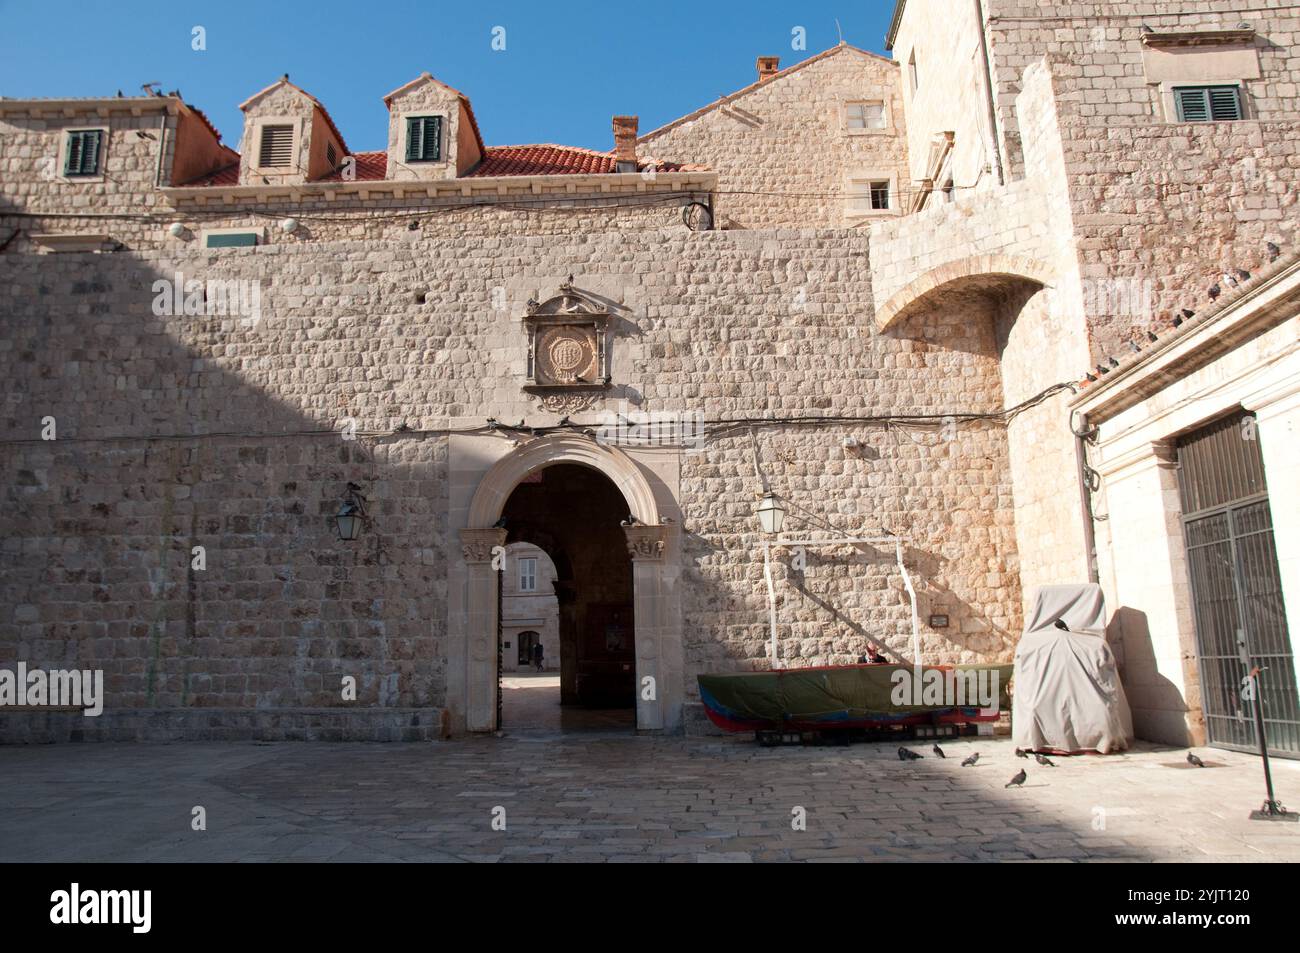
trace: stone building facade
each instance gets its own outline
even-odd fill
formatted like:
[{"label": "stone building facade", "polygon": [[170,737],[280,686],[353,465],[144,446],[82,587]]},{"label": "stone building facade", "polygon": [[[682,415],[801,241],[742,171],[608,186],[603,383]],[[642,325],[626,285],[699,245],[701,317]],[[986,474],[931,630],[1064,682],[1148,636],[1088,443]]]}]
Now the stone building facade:
[{"label": "stone building facade", "polygon": [[[0,544],[0,663],[104,669],[110,698],[100,719],[47,710],[1,714],[3,738],[270,737],[420,739],[495,728],[500,553],[516,543],[540,546],[556,563],[561,634],[590,647],[580,677],[601,692],[634,691],[640,730],[697,730],[697,673],[854,661],[873,645],[898,658],[913,658],[912,608],[891,547],[835,545],[836,538],[895,534],[916,587],[921,661],[1008,660],[1036,585],[1102,579],[1140,728],[1149,738],[1200,740],[1192,613],[1173,569],[1134,589],[1125,533],[1152,518],[1174,527],[1167,489],[1123,498],[1143,518],[1105,523],[1107,419],[1129,403],[1088,404],[1214,315],[1199,300],[1229,258],[1253,273],[1227,296],[1244,305],[1281,270],[1294,222],[1293,7],[1265,4],[1247,32],[1205,3],[1153,4],[1144,16],[1114,15],[1109,4],[970,3],[970,17],[942,15],[949,3],[899,2],[889,61],[842,44],[785,70],[764,56],[756,84],[637,139],[635,117],[614,117],[614,150],[484,145],[467,97],[425,74],[387,96],[387,151],[351,154],[322,104],[284,79],[249,99],[237,157],[178,95],[130,100],[0,101],[0,306],[6,508]],[[1290,488],[1272,476],[1295,416],[1286,401],[1296,317],[1279,295],[1265,311],[1240,332],[1239,373],[1281,366],[1277,415],[1261,418],[1280,563],[1295,566],[1295,525],[1276,515]],[[1161,110],[1186,78],[1157,80],[1168,48],[1192,49],[1215,86],[1239,70],[1249,111],[1241,120],[1171,122]],[[776,544],[770,598],[755,503],[767,489],[784,501],[787,537],[816,539],[805,564]],[[102,127],[106,177],[52,174],[72,132]],[[340,541],[333,520],[350,483],[361,488],[368,516],[359,540]],[[1138,388],[1180,380],[1217,355],[1204,349]],[[1138,630],[1147,600],[1173,622],[1174,632]],[[1184,302],[1199,315],[1172,328],[1163,316]],[[1115,288],[1152,290],[1116,309]]]}]

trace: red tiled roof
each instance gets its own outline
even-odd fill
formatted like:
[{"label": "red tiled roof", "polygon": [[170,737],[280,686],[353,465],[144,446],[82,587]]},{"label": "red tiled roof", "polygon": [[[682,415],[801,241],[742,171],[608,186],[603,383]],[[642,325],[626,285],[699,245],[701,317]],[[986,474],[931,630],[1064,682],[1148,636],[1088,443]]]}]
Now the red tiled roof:
[{"label": "red tiled roof", "polygon": [[240,164],[236,156],[236,161],[214,172],[209,173],[182,184],[181,187],[208,187],[237,186],[239,182],[239,172]]},{"label": "red tiled roof", "polygon": [[473,177],[607,173],[615,171],[613,155],[581,148],[550,144],[503,146],[486,147],[483,159],[467,176]]},{"label": "red tiled roof", "polygon": [[[465,177],[516,176],[571,174],[602,174],[615,172],[615,162],[612,154],[582,148],[550,144],[488,147],[486,157]],[[387,173],[387,154],[384,150],[353,153],[356,163],[354,181],[384,181]],[[231,165],[185,183],[183,187],[218,187],[239,185],[239,165],[238,160]],[[704,166],[688,165],[651,159],[640,162],[639,171],[673,172],[702,170]],[[344,182],[340,169],[315,181],[326,182]]]},{"label": "red tiled roof", "polygon": [[[355,181],[369,181],[384,180],[386,176],[387,158],[387,151],[354,152],[351,156],[355,161]],[[332,182],[344,181],[341,169],[322,177],[319,181]]]}]

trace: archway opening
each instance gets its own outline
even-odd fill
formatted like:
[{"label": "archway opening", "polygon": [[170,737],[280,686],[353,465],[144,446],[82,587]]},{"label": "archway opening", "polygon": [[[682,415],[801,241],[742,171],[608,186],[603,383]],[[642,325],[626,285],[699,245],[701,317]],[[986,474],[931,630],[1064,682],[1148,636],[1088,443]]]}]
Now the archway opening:
[{"label": "archway opening", "polygon": [[[617,486],[601,472],[584,465],[565,463],[545,467],[520,480],[503,505],[502,516],[507,533],[507,557],[503,582],[502,657],[518,659],[518,638],[506,634],[525,630],[506,626],[507,620],[521,612],[510,601],[527,585],[549,589],[555,600],[556,652],[545,640],[545,625],[534,625],[539,605],[530,611],[528,630],[542,633],[541,667],[512,675],[502,674],[502,726],[506,731],[536,729],[591,730],[603,729],[634,730],[636,723],[636,667],[632,564],[622,524],[629,516],[629,503]],[[548,563],[553,574],[546,579]]]}]

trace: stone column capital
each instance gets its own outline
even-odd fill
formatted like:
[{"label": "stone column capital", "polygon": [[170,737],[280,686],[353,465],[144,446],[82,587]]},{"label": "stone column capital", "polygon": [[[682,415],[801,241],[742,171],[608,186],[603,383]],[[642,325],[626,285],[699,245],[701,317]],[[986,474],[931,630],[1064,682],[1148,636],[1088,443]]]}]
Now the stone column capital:
[{"label": "stone column capital", "polygon": [[460,530],[463,557],[466,563],[490,563],[492,559],[492,552],[495,547],[504,546],[508,532],[503,528],[468,528]]},{"label": "stone column capital", "polygon": [[661,526],[637,525],[623,526],[627,541],[628,552],[634,561],[661,559],[666,547],[667,527]]}]

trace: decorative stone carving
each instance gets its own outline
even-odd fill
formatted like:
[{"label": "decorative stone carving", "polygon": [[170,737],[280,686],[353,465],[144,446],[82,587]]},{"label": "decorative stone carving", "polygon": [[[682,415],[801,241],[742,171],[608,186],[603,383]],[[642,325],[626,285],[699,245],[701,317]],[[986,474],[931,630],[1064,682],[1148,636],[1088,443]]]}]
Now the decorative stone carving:
[{"label": "decorative stone carving", "polygon": [[502,528],[488,528],[486,529],[461,529],[460,534],[464,561],[468,563],[491,563],[493,547],[504,546],[507,536],[507,531]]},{"label": "decorative stone carving", "polygon": [[560,286],[560,293],[542,302],[530,299],[522,319],[528,336],[527,378],[523,389],[538,396],[545,408],[559,414],[587,410],[610,385],[607,333],[610,315],[604,304],[573,287],[571,277]]},{"label": "decorative stone carving", "polygon": [[662,558],[666,545],[667,528],[663,526],[647,526],[639,525],[623,526],[626,537],[629,555],[635,560],[656,560]]}]

